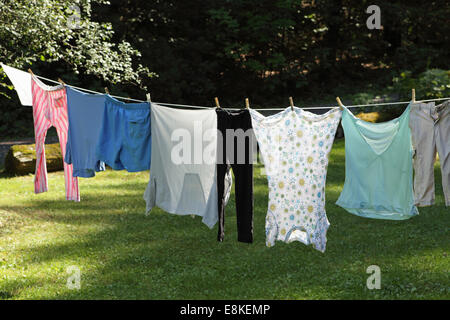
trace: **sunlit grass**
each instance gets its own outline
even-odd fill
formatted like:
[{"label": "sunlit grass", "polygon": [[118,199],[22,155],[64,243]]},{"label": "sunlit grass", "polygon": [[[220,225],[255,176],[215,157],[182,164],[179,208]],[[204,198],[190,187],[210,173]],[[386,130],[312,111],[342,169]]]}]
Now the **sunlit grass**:
[{"label": "sunlit grass", "polygon": [[[272,248],[265,247],[264,225],[267,206],[267,182],[255,168],[254,244],[237,243],[234,193],[227,208],[225,242],[216,242],[217,228],[209,229],[196,217],[171,215],[155,208],[149,216],[145,216],[145,202],[141,199],[149,178],[149,172],[134,173],[106,171],[91,179],[80,179],[81,203],[65,202],[64,177],[62,172],[49,174],[49,192],[37,195],[33,194],[33,175],[21,177],[0,177],[0,299],[283,299],[425,299],[449,298],[450,294],[449,232],[450,210],[444,206],[439,165],[436,165],[436,205],[419,209],[420,215],[406,221],[389,221],[365,219],[350,214],[334,204],[341,192],[344,180],[344,141],[335,141],[331,156],[327,180],[326,209],[331,226],[328,232],[327,250],[324,254],[298,242],[287,244],[279,242]],[[367,290],[367,267],[374,264],[381,268],[381,290]],[[66,285],[68,275],[65,270],[73,264],[81,270],[81,290],[69,290]]]}]

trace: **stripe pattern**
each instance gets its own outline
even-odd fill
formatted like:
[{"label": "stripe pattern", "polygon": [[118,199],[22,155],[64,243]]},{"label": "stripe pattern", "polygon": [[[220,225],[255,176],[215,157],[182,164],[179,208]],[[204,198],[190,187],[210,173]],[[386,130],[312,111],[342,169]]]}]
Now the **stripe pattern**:
[{"label": "stripe pattern", "polygon": [[[44,84],[34,76],[32,78],[32,95],[34,124],[36,153],[36,167],[34,183],[35,194],[48,191],[46,159],[45,156],[45,140],[48,129],[53,126],[56,128],[63,158],[63,162],[65,157],[69,122],[68,123],[67,101],[65,88],[62,86],[51,87]],[[67,200],[80,201],[80,196],[78,183],[78,179],[73,176],[73,165],[64,163],[65,187]]]}]

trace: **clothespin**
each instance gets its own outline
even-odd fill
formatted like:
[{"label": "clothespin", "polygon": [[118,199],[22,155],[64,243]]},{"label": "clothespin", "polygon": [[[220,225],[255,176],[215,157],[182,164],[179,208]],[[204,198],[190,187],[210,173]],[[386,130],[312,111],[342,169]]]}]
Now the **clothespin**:
[{"label": "clothespin", "polygon": [[343,110],[343,105],[339,97],[336,97],[336,100],[338,103],[340,110]]},{"label": "clothespin", "polygon": [[33,72],[29,67],[28,71],[30,74],[34,76],[34,73]]},{"label": "clothespin", "polygon": [[414,104],[416,101],[416,97],[415,90],[416,89],[412,88],[412,99],[411,99]]},{"label": "clothespin", "polygon": [[221,108],[219,102],[218,97],[216,97],[214,98],[215,102],[216,108]]},{"label": "clothespin", "polygon": [[294,105],[293,98],[291,97],[289,97],[290,106],[292,111],[294,111]]},{"label": "clothespin", "polygon": [[60,78],[57,79],[60,84],[64,86],[65,86],[65,85],[64,81]]},{"label": "clothespin", "polygon": [[146,96],[147,102],[151,102],[151,97],[150,93],[147,93]]},{"label": "clothespin", "polygon": [[104,88],[106,93],[109,95],[110,93],[108,88],[106,87]]},{"label": "clothespin", "polygon": [[249,103],[249,99],[247,98],[245,98],[245,105],[248,110],[250,106]]}]

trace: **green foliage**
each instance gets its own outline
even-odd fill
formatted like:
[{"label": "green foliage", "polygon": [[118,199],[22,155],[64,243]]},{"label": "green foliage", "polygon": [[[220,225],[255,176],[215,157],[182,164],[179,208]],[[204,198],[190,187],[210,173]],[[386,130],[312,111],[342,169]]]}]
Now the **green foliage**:
[{"label": "green foliage", "polygon": [[0,141],[9,138],[16,137],[31,137],[34,135],[33,122],[33,118],[31,108],[27,107],[22,107],[12,85],[1,82],[6,80],[6,74],[0,72]]},{"label": "green foliage", "polygon": [[[27,0],[10,1],[6,0],[0,0],[0,62],[25,70],[30,67],[38,74],[52,78],[63,77],[68,84],[81,84],[92,89],[105,87],[100,85],[99,81],[112,84],[129,84],[146,89],[141,79],[155,75],[139,62],[141,55],[129,42],[122,40],[113,40],[114,32],[111,23],[103,23],[95,22],[92,18],[92,4],[106,6],[109,1],[101,0],[43,0],[39,1]],[[21,107],[9,81],[4,73],[0,71],[0,139],[15,136],[23,137],[33,135],[32,116],[30,109]],[[79,15],[71,6],[77,5],[81,10]]]},{"label": "green foliage", "polygon": [[386,89],[391,85],[392,75],[409,68],[415,75],[431,68],[448,69],[449,35],[447,16],[442,9],[447,4],[443,0],[428,2],[393,1],[382,0],[376,3],[380,6],[383,30],[369,30],[366,26],[368,1],[345,0],[341,1],[246,0],[214,1],[174,1],[168,2],[140,0],[126,2],[115,0],[104,11],[98,14],[98,19],[111,19],[118,35],[128,38],[143,54],[143,59],[160,77],[145,81],[157,101],[177,101],[211,105],[213,96],[219,96],[223,105],[242,105],[244,97],[249,97],[253,106],[278,106],[286,104],[287,97],[291,95],[303,103],[318,104],[330,104],[334,97],[374,91],[378,95],[387,94]]},{"label": "green foliage", "polygon": [[371,93],[364,92],[360,92],[353,95],[352,96],[352,103],[356,105],[363,104],[367,104],[372,103],[374,99],[379,98]]},{"label": "green foliage", "polygon": [[[80,0],[76,1],[68,0],[59,1],[55,0],[44,0],[40,1],[24,0],[14,1],[0,0],[0,36],[2,40],[0,44],[0,55],[2,62],[13,66],[25,68],[37,61],[47,62],[62,61],[70,65],[76,74],[83,72],[96,75],[111,83],[128,82],[140,84],[142,75],[152,76],[147,69],[140,64],[133,66],[133,61],[140,56],[139,51],[133,49],[129,42],[123,41],[116,43],[111,42],[114,32],[110,23],[99,23],[91,20],[91,4],[109,4],[104,0]],[[82,10],[79,15],[71,6],[76,5]]]},{"label": "green foliage", "polygon": [[[449,70],[450,29],[446,12],[447,1],[420,2],[379,0],[376,4],[381,8],[381,30],[369,30],[366,26],[368,1],[347,0],[333,1],[326,0],[308,1],[282,0],[213,0],[209,1],[111,0],[108,6],[104,0],[60,1],[1,1],[9,4],[0,10],[1,21],[0,30],[0,60],[22,67],[31,63],[41,74],[53,78],[61,77],[68,83],[101,90],[107,85],[112,93],[145,99],[145,86],[151,93],[154,101],[176,102],[200,105],[213,105],[213,97],[218,96],[223,106],[243,106],[244,98],[248,97],[253,107],[282,106],[287,104],[287,97],[292,96],[298,105],[331,105],[337,95],[353,103],[371,102],[375,99],[393,100],[410,97],[410,86],[398,76],[405,70],[410,70],[413,80],[429,69]],[[443,76],[431,74],[416,85],[418,99],[447,94]],[[81,29],[68,29],[66,25],[71,13],[65,11],[73,2],[81,7]],[[3,113],[15,112],[3,102],[1,94],[10,94],[9,89],[0,87],[0,105]],[[21,131],[10,122],[3,124],[0,117],[0,127],[10,126],[8,136]],[[22,130],[30,127],[29,117],[22,115],[10,117],[28,120]],[[399,83],[391,83],[394,76],[400,78]],[[11,31],[18,32],[22,37],[16,37]],[[148,73],[147,67],[157,74]]]},{"label": "green foliage", "polygon": [[415,88],[416,92],[416,100],[422,100],[436,98],[450,97],[450,70],[431,69],[419,74],[417,77],[414,78],[411,71],[407,71],[401,72],[399,76],[393,78],[393,90],[400,93],[404,97],[410,97],[412,88]]},{"label": "green foliage", "polygon": [[[408,101],[411,99],[411,91],[414,87],[416,91],[416,101],[437,98],[444,98],[450,96],[450,70],[432,69],[423,72],[414,77],[412,72],[408,70],[400,72],[392,78],[392,85],[383,88],[372,88],[369,90],[345,96],[355,104],[372,104],[378,102],[388,102],[401,100]],[[389,120],[401,114],[406,105],[389,105],[385,106],[364,107],[360,111],[367,112],[379,112],[383,114],[379,121]]]}]

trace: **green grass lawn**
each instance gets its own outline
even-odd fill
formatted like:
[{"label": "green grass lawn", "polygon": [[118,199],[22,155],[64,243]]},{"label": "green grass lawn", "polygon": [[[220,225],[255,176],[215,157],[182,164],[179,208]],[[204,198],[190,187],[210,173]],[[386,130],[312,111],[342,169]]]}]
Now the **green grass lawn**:
[{"label": "green grass lawn", "polygon": [[[367,219],[352,215],[334,204],[342,189],[344,181],[344,140],[335,142],[331,155],[326,188],[326,209],[330,224],[326,253],[322,253],[299,242],[287,244],[278,241],[273,248],[266,248],[264,227],[268,195],[265,177],[260,175],[260,166],[255,169],[254,244],[237,243],[235,206],[233,194],[226,210],[225,242],[216,242],[217,228],[209,229],[196,217],[171,215],[155,208],[148,217],[144,215],[145,203],[142,198],[149,176],[149,172],[131,173],[108,170],[90,179],[80,179],[81,203],[65,201],[63,172],[49,174],[49,192],[37,195],[33,194],[33,175],[18,177],[0,176],[0,299],[426,299],[450,298],[449,226],[450,210],[444,206],[439,164],[435,167],[436,187],[436,205],[419,209],[420,215],[405,221],[388,221]],[[366,268],[375,264],[381,268],[381,290],[369,290],[366,286],[367,277]],[[73,265],[81,269],[81,290],[69,290],[66,286],[67,277],[66,268]]]}]

